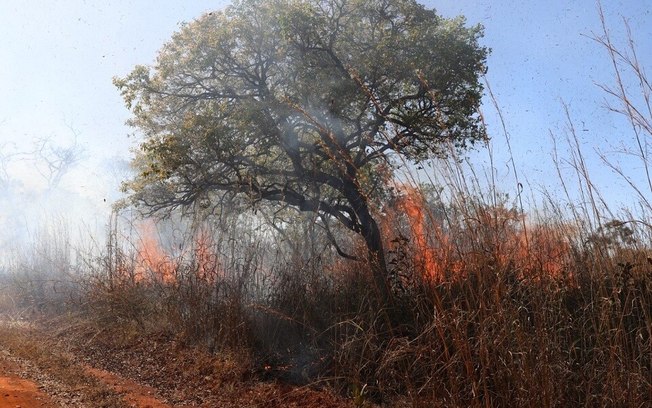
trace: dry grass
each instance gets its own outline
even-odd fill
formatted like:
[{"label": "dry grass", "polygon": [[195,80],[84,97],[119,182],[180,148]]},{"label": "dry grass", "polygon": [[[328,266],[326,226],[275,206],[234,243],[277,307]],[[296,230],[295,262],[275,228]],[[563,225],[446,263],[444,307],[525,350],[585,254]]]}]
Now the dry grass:
[{"label": "dry grass", "polygon": [[[247,397],[261,406],[361,406],[468,407],[649,406],[652,402],[652,234],[650,230],[649,178],[639,188],[626,173],[620,173],[640,200],[640,211],[617,216],[607,207],[588,171],[579,140],[569,119],[568,147],[577,185],[571,185],[560,169],[560,182],[569,203],[577,190],[582,202],[566,208],[560,199],[544,193],[544,206],[524,212],[521,189],[511,201],[493,183],[493,168],[484,184],[475,169],[455,160],[437,163],[438,174],[427,186],[404,182],[400,187],[404,192],[376,211],[381,215],[393,285],[393,300],[379,304],[367,264],[340,260],[310,217],[271,228],[268,221],[279,215],[245,216],[237,214],[209,220],[179,240],[177,224],[159,224],[159,237],[140,237],[130,220],[112,220],[107,249],[74,262],[64,252],[68,246],[41,244],[49,258],[28,257],[11,264],[15,279],[6,282],[0,302],[17,320],[35,311],[64,317],[73,312],[84,324],[73,331],[93,359],[116,371],[145,370],[139,372],[173,401],[188,401],[195,391],[197,404],[215,400],[224,405],[242,403]],[[633,153],[648,174],[649,163],[646,140],[650,135],[650,86],[632,48],[619,52],[603,20],[604,32],[595,39],[605,47],[616,72],[616,86],[604,89],[620,103],[614,110],[628,118],[633,127]],[[63,381],[84,386],[86,379],[68,371],[65,357],[51,357],[39,344],[5,330],[0,339],[17,353],[59,369]],[[340,236],[352,251],[363,250],[353,237]],[[633,75],[641,91],[624,83],[626,75]],[[103,355],[109,349],[112,355],[124,355],[124,365]],[[58,274],[43,274],[55,258]],[[555,151],[553,163],[559,170],[562,160]],[[330,394],[336,391],[347,403]],[[313,389],[331,390],[321,394]]]},{"label": "dry grass", "polygon": [[[136,367],[151,367],[137,375],[160,389],[167,389],[171,401],[188,401],[195,389],[196,404],[226,393],[233,399],[238,392],[263,392],[253,384],[274,380],[335,390],[356,407],[376,403],[411,406],[641,406],[650,403],[651,382],[652,272],[640,232],[616,221],[594,231],[585,231],[554,220],[542,225],[523,224],[520,212],[476,203],[472,207],[446,209],[447,217],[427,220],[438,236],[415,240],[405,231],[406,240],[393,242],[392,263],[397,279],[393,302],[380,309],[370,289],[371,279],[364,265],[330,258],[317,259],[275,258],[272,271],[261,277],[263,260],[247,258],[245,263],[232,262],[238,274],[221,273],[212,281],[193,277],[200,269],[194,258],[175,261],[174,280],[134,279],[129,264],[112,271],[110,283],[100,269],[83,286],[89,289],[77,308],[93,330],[72,329],[94,361],[104,361],[109,369],[130,373]],[[431,263],[424,263],[422,243],[426,241]],[[396,219],[395,229],[406,228],[404,220]],[[124,357],[111,360],[96,351]],[[152,363],[152,350],[161,359]],[[215,258],[225,254],[215,247]]]},{"label": "dry grass", "polygon": [[[261,406],[318,406],[315,401],[332,406],[490,406],[645,406],[652,402],[652,270],[650,236],[646,223],[612,220],[613,215],[596,207],[566,216],[556,207],[530,217],[496,192],[478,195],[477,180],[464,185],[449,177],[453,200],[412,187],[410,195],[385,208],[384,228],[394,288],[392,301],[379,307],[369,270],[364,263],[343,261],[324,249],[326,238],[313,232],[310,240],[283,240],[265,230],[247,236],[237,222],[200,233],[214,237],[210,242],[190,234],[178,245],[164,245],[164,239],[150,240],[147,256],[135,237],[123,235],[118,225],[106,253],[85,257],[84,267],[61,264],[60,271],[78,270],[73,283],[62,287],[30,281],[36,268],[22,268],[6,283],[2,301],[15,322],[35,312],[57,317],[56,328],[78,344],[74,350],[106,368],[148,382],[173,403],[237,405],[247,398]],[[41,365],[55,367],[64,381],[93,389],[80,374],[66,369],[66,359],[60,355],[51,356],[47,343],[30,342],[8,331],[0,340]],[[297,222],[286,236],[303,236],[310,223]],[[451,176],[460,177],[466,169],[451,166]],[[577,213],[597,214],[595,219],[577,218]],[[35,256],[29,264],[47,263]]]}]

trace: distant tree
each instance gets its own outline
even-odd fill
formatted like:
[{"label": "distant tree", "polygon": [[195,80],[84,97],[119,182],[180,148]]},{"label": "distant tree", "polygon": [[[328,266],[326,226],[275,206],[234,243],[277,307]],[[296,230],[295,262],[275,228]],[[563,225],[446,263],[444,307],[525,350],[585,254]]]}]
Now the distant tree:
[{"label": "distant tree", "polygon": [[[463,149],[486,136],[477,111],[483,91],[479,78],[484,72],[488,50],[477,43],[483,32],[479,26],[466,28],[464,18],[445,19],[413,0],[239,0],[222,12],[209,13],[183,26],[160,51],[154,67],[137,66],[128,76],[114,80],[133,116],[128,123],[142,132],[144,140],[133,162],[139,174],[124,186],[135,204],[140,204],[152,212],[205,203],[221,195],[247,196],[251,203],[267,201],[317,214],[325,229],[334,221],[364,238],[377,286],[383,295],[387,295],[387,268],[381,236],[374,209],[387,192],[387,182],[396,166],[445,155],[450,148]],[[340,255],[351,257],[338,247]]]},{"label": "distant tree", "polygon": [[78,144],[78,132],[69,126],[74,136],[73,142],[64,146],[54,143],[51,138],[41,138],[34,141],[35,150],[32,153],[35,170],[47,181],[48,189],[52,190],[58,187],[63,177],[83,159],[84,149]]}]

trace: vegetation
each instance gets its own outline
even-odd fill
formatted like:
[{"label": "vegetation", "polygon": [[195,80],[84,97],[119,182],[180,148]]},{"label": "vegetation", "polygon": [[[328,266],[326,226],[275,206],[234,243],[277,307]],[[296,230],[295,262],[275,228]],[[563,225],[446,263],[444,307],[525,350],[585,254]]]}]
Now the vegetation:
[{"label": "vegetation", "polygon": [[[327,232],[334,221],[364,238],[379,292],[386,292],[388,273],[377,216],[374,211],[387,195],[394,168],[448,153],[450,144],[460,149],[486,137],[477,111],[483,91],[478,77],[483,73],[487,50],[477,44],[481,28],[466,28],[462,19],[446,20],[412,0],[372,1],[241,1],[221,12],[210,13],[183,27],[161,51],[154,68],[139,66],[127,77],[115,81],[133,114],[131,122],[146,137],[135,161],[139,175],[126,186],[135,201],[153,210],[172,209],[197,203],[212,208],[226,197],[246,195],[252,205],[262,200],[320,215],[318,221]],[[342,256],[358,258],[337,244],[335,234],[328,234]]]},{"label": "vegetation", "polygon": [[[42,234],[40,242],[11,259],[0,296],[6,320],[48,316],[47,324],[74,324],[74,330],[59,330],[58,336],[75,339],[75,351],[125,372],[149,366],[137,376],[161,387],[178,387],[166,394],[170,402],[229,406],[253,401],[260,406],[355,406],[472,407],[647,406],[652,402],[652,239],[648,188],[620,172],[640,200],[640,211],[615,213],[605,205],[587,169],[571,122],[567,141],[577,184],[560,180],[569,201],[575,188],[582,202],[570,206],[550,194],[539,207],[525,210],[518,199],[502,193],[457,155],[467,142],[486,137],[475,111],[485,50],[477,46],[479,30],[464,28],[461,21],[445,21],[411,2],[348,2],[356,18],[334,18],[339,2],[272,2],[251,13],[252,2],[243,1],[223,13],[209,14],[186,26],[164,47],[153,73],[142,67],[117,82],[134,112],[133,122],[146,136],[135,162],[141,174],[127,184],[134,201],[153,211],[166,209],[166,219],[143,219],[124,207],[112,215],[106,245],[88,251],[74,250],[61,230]],[[634,154],[647,173],[649,163],[645,140],[651,136],[650,86],[633,48],[618,49],[603,22],[604,33],[597,36],[615,70],[616,87],[605,87],[616,111],[632,123]],[[409,183],[411,168],[400,181],[395,167],[404,162],[431,164],[430,184]],[[406,35],[423,24],[429,27],[413,55],[385,30],[393,27]],[[438,96],[440,68],[460,63],[467,67],[444,82],[453,85],[448,96]],[[466,63],[427,43],[440,36],[466,51]],[[421,52],[444,56],[416,75],[412,69]],[[364,53],[384,50],[400,59],[383,66]],[[339,29],[330,49],[316,42],[337,22]],[[380,42],[367,50],[356,36],[363,34]],[[382,259],[384,293],[373,290],[379,283],[378,259]],[[277,382],[301,391],[278,395]],[[440,108],[462,113],[437,119]],[[330,54],[351,59],[339,68]],[[256,86],[266,68],[267,89]],[[305,20],[317,3],[322,13]],[[257,397],[254,384],[270,385]],[[348,259],[360,252],[371,254],[367,259]],[[370,246],[370,225],[379,244]],[[346,189],[357,189],[358,205]],[[374,77],[379,69],[397,75]],[[360,212],[363,206],[370,219],[368,225]],[[326,390],[322,400],[314,389]]]}]

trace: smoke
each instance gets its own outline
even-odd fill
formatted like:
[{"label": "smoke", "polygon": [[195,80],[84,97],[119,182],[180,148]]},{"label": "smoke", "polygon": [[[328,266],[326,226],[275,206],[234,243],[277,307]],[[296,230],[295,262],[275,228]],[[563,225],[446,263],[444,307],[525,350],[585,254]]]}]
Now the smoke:
[{"label": "smoke", "polygon": [[105,164],[95,165],[85,154],[83,147],[79,144],[75,135],[70,141],[52,138],[35,138],[23,145],[7,144],[0,146],[0,260],[0,264],[6,265],[17,254],[35,247],[41,231],[51,228],[55,225],[64,225],[70,233],[68,238],[73,246],[102,238],[110,210],[111,200],[117,196],[119,182],[106,175]]}]

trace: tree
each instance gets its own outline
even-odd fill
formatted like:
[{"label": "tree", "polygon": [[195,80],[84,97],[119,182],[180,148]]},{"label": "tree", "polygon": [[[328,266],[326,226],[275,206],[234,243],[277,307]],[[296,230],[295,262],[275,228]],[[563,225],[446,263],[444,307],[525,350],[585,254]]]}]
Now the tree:
[{"label": "tree", "polygon": [[[144,140],[133,162],[139,174],[124,185],[134,202],[154,212],[209,202],[219,196],[247,196],[252,204],[263,200],[317,214],[326,230],[333,221],[364,238],[378,289],[387,296],[387,265],[375,209],[387,191],[387,182],[396,166],[445,155],[450,147],[461,149],[487,137],[477,111],[483,91],[479,78],[484,72],[488,50],[477,43],[482,34],[481,27],[466,28],[464,18],[445,19],[413,0],[240,0],[221,12],[209,13],[182,27],[160,51],[156,63],[151,67],[137,66],[128,76],[114,80],[133,116],[128,123],[142,132]],[[354,257],[338,247],[342,256]]]},{"label": "tree", "polygon": [[84,151],[77,141],[78,134],[73,128],[74,141],[69,146],[63,146],[57,145],[49,138],[41,138],[34,141],[35,149],[33,153],[35,164],[34,168],[47,182],[49,190],[57,189],[63,177],[77,164],[82,160]]}]

